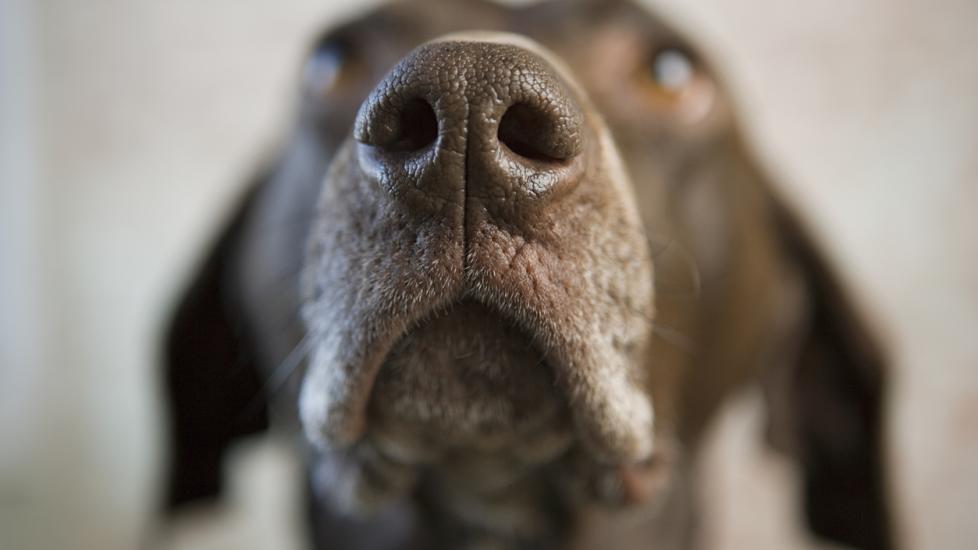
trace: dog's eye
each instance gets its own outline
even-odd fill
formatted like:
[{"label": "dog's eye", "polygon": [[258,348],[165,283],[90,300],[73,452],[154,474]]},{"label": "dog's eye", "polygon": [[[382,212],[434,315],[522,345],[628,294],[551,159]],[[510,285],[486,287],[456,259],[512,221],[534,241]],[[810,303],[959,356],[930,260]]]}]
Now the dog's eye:
[{"label": "dog's eye", "polygon": [[323,96],[338,88],[353,70],[355,63],[353,49],[348,41],[337,38],[323,40],[317,44],[307,61],[304,70],[303,78],[309,91],[316,95]]},{"label": "dog's eye", "polygon": [[668,110],[677,114],[686,122],[694,122],[707,114],[712,105],[713,93],[712,83],[709,78],[689,54],[677,47],[665,47],[657,50],[649,57],[645,65],[640,68],[638,76],[639,88],[646,99],[654,108]]},{"label": "dog's eye", "polygon": [[695,69],[693,63],[685,53],[675,48],[666,48],[654,55],[648,68],[649,77],[654,85],[663,92],[673,94],[681,94],[692,82],[695,75]]}]

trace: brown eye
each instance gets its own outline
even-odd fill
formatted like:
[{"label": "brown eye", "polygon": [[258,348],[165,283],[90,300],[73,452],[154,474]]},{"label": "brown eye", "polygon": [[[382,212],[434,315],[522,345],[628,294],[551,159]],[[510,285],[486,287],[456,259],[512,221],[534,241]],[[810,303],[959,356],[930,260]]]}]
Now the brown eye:
[{"label": "brown eye", "polygon": [[320,96],[325,95],[339,88],[354,70],[356,64],[353,53],[353,49],[349,42],[341,39],[326,39],[317,45],[308,59],[304,68],[303,79],[309,92]]},{"label": "brown eye", "polygon": [[693,122],[703,117],[709,112],[713,99],[713,83],[688,53],[677,47],[666,47],[656,51],[639,71],[639,87],[647,102],[654,108],[673,112],[687,122]]}]

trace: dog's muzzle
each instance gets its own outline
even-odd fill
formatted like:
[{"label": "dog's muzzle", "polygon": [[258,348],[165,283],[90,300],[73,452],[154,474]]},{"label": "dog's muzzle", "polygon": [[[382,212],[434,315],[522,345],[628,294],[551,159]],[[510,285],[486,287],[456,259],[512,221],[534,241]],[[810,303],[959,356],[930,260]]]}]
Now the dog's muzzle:
[{"label": "dog's muzzle", "polygon": [[[505,34],[446,38],[423,45],[403,59],[373,91],[361,107],[353,131],[328,173],[312,230],[305,274],[304,317],[314,345],[302,390],[299,412],[310,440],[332,448],[349,447],[391,417],[410,418],[420,433],[455,420],[502,431],[532,411],[486,417],[496,404],[512,413],[519,386],[536,387],[542,382],[534,370],[543,370],[571,419],[574,438],[600,462],[629,463],[649,457],[653,446],[652,411],[643,379],[653,307],[652,268],[631,188],[606,127],[577,86],[538,45]],[[380,386],[385,388],[382,402],[369,403]]]}]

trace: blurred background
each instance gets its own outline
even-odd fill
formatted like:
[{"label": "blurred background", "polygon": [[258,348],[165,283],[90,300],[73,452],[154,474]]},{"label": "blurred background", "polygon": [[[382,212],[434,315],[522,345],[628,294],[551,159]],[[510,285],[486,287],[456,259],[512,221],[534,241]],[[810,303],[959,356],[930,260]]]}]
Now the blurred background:
[{"label": "blurred background", "polygon": [[[157,362],[161,315],[250,172],[288,122],[302,52],[317,29],[372,3],[335,0],[247,1],[0,0],[0,549],[301,548],[301,511],[292,482],[296,467],[282,444],[258,440],[235,454],[229,504],[188,514],[177,526],[162,530],[153,521],[163,445]],[[830,248],[895,357],[888,447],[895,462],[890,476],[902,538],[909,548],[978,548],[978,262],[978,4],[972,0],[830,0],[802,3],[772,0],[656,0],[652,3],[703,43],[731,84],[753,143]],[[709,483],[705,524],[713,548],[801,548],[811,544],[797,526],[791,466],[757,445],[758,399],[749,392],[734,402],[714,431],[703,467]]]}]

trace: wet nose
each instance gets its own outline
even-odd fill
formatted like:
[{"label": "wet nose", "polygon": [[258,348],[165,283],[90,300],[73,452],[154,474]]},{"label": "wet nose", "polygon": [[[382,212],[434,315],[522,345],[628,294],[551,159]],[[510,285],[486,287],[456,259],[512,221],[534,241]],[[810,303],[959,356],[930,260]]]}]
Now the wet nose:
[{"label": "wet nose", "polygon": [[543,204],[560,190],[574,187],[583,171],[586,137],[584,116],[575,93],[548,61],[530,49],[508,43],[450,39],[421,46],[400,62],[371,93],[358,113],[353,137],[358,141],[360,167],[393,196],[406,198],[413,209],[429,209],[447,204],[468,205],[474,197],[490,208],[506,204]]}]

